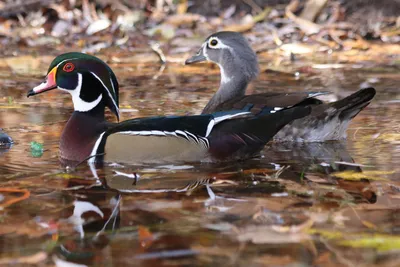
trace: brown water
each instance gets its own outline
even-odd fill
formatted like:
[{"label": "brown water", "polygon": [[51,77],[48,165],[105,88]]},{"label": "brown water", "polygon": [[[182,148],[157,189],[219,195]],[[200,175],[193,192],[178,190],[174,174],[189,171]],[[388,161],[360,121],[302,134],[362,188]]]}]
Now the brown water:
[{"label": "brown water", "polygon": [[[51,58],[28,58],[19,59],[21,69],[11,69],[0,63],[0,126],[16,141],[10,150],[0,149],[0,222],[0,264],[51,266],[63,266],[64,261],[95,266],[317,266],[400,266],[400,232],[400,166],[400,88],[399,65],[380,65],[369,63],[334,66],[326,64],[318,65],[302,62],[280,66],[281,72],[264,71],[249,92],[308,90],[312,91],[329,90],[339,97],[347,95],[368,83],[376,88],[378,92],[373,102],[351,122],[347,141],[299,146],[270,144],[264,150],[261,157],[246,161],[216,165],[208,164],[173,166],[108,166],[94,173],[85,163],[74,170],[66,170],[60,167],[58,160],[58,140],[63,126],[71,113],[72,105],[69,95],[56,91],[27,99],[26,92],[41,81]],[[111,64],[121,84],[120,97],[122,120],[142,116],[199,113],[219,83],[218,69],[209,65],[187,67],[170,63],[163,72],[158,73],[160,65],[132,63],[121,58],[119,63]],[[30,151],[31,141],[42,143],[45,150],[42,156],[36,157]],[[269,63],[265,61],[261,63],[264,70]]]}]

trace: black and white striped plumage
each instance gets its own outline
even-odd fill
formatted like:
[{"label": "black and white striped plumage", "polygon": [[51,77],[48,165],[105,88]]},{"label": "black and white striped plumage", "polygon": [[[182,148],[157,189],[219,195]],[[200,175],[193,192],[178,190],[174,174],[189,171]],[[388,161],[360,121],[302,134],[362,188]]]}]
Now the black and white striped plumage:
[{"label": "black and white striped plumage", "polygon": [[[151,163],[207,161],[221,161],[248,158],[260,151],[276,132],[289,121],[307,114],[310,110],[302,107],[278,111],[282,114],[269,114],[254,116],[249,112],[237,111],[232,111],[193,116],[185,116],[142,118],[124,121],[100,134],[93,148],[90,161]],[[263,124],[270,123],[270,129],[266,130]]]},{"label": "black and white striped plumage", "polygon": [[116,123],[106,122],[104,114],[106,106],[118,117],[119,112],[118,103],[118,83],[112,70],[102,61],[92,56],[79,53],[67,53],[56,58],[52,63],[45,81],[40,85],[29,91],[28,96],[34,95],[58,88],[71,94],[75,110],[64,128],[60,142],[60,156],[63,162],[69,165],[80,162],[88,158],[93,162],[103,161],[110,162],[136,163],[181,162],[208,161],[221,161],[247,158],[253,156],[262,149],[278,130],[291,121],[309,114],[310,109],[306,107],[296,107],[263,114],[254,115],[245,110],[220,112],[216,113],[194,116],[139,118]]}]

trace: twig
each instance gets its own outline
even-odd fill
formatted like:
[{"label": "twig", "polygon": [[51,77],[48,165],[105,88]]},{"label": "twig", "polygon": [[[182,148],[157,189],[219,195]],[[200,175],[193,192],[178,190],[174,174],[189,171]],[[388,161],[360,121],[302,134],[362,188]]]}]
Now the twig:
[{"label": "twig", "polygon": [[166,67],[166,64],[163,63],[160,68],[158,72],[152,77],[153,80],[157,80],[159,77],[164,71]]},{"label": "twig", "polygon": [[367,165],[354,163],[350,162],[337,161],[333,162],[336,164],[345,165],[351,166],[364,167],[375,167],[372,165]]},{"label": "twig", "polygon": [[252,0],[241,0],[245,3],[251,7],[256,13],[260,13],[263,12],[262,8],[261,8]]},{"label": "twig", "polygon": [[20,197],[19,197],[6,201],[4,204],[0,205],[0,209],[3,209],[13,204],[24,200],[30,197],[30,191],[29,191],[26,189],[5,188],[0,188],[0,192],[5,192],[18,193],[22,193],[24,194]]},{"label": "twig", "polygon": [[153,51],[158,55],[162,64],[165,64],[167,61],[165,56],[163,52],[160,48],[160,44],[156,42],[150,42],[150,46]]},{"label": "twig", "polygon": [[310,35],[320,32],[321,28],[321,26],[310,21],[299,17],[297,16],[293,13],[294,11],[297,7],[299,3],[298,0],[292,0],[289,5],[286,6],[285,11],[286,16],[298,25],[298,26],[305,34]]}]

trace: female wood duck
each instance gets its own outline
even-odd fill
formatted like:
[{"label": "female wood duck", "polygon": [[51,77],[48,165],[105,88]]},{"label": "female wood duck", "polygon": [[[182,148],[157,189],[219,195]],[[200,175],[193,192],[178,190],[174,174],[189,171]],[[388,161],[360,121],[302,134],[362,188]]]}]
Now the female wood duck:
[{"label": "female wood duck", "polygon": [[221,83],[219,88],[202,112],[204,114],[220,111],[236,109],[248,110],[255,114],[268,109],[272,112],[288,107],[299,106],[309,106],[313,109],[309,115],[288,124],[275,135],[274,139],[282,141],[294,141],[307,142],[345,139],[347,126],[350,120],[369,104],[375,94],[375,88],[365,88],[341,100],[331,103],[324,103],[314,97],[324,93],[297,92],[293,93],[266,93],[250,95],[245,95],[245,91],[249,82],[257,77],[259,71],[257,57],[247,41],[239,32],[218,32],[208,37],[199,50],[196,55],[186,60],[186,64],[205,61],[210,61],[219,65],[221,72]]},{"label": "female wood duck", "polygon": [[[28,92],[28,97],[34,95],[58,88],[71,94],[74,107],[74,112],[64,128],[60,142],[60,156],[63,161],[74,162],[81,162],[90,157],[90,162],[99,161],[129,163],[141,163],[211,161],[232,160],[250,157],[261,150],[265,144],[286,124],[309,114],[311,108],[305,107],[297,107],[285,109],[275,114],[266,113],[255,116],[244,110],[221,112],[206,115],[140,118],[129,120],[119,123],[110,123],[105,120],[105,107],[109,108],[119,120],[118,84],[115,74],[104,62],[93,56],[74,52],[61,55],[54,59],[49,68],[45,81]],[[269,127],[260,127],[265,125]]]}]

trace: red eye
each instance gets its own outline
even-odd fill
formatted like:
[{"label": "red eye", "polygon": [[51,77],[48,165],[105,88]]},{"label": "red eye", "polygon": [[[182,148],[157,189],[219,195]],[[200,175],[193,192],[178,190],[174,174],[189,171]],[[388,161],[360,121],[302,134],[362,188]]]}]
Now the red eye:
[{"label": "red eye", "polygon": [[66,63],[63,68],[64,71],[67,72],[72,72],[75,68],[74,64],[72,63]]}]

